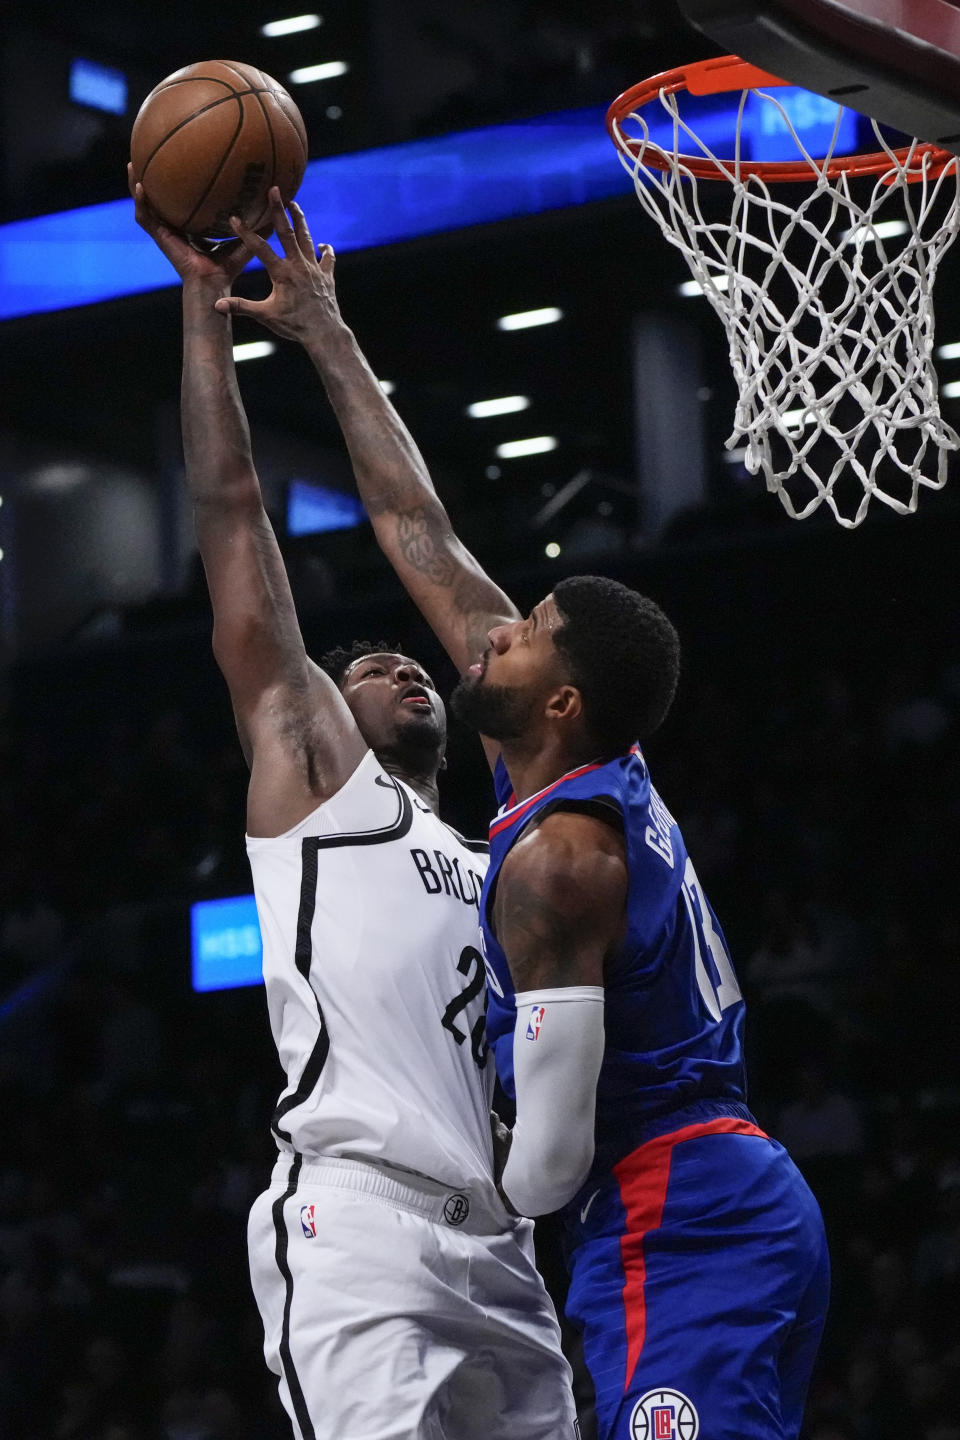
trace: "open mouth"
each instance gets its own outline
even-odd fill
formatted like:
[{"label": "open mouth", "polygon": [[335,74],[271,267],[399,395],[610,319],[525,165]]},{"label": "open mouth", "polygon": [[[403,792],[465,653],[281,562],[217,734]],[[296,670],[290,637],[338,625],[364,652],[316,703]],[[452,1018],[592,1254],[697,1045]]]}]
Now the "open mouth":
[{"label": "open mouth", "polygon": [[424,691],[416,690],[409,692],[403,696],[400,702],[402,706],[408,706],[416,708],[423,708],[429,710],[432,706],[428,695]]}]

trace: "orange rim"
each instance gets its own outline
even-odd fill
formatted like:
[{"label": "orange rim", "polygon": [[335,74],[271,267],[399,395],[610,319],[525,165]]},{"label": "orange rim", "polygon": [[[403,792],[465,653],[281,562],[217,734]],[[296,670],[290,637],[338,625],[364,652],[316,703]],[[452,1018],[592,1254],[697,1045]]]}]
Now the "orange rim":
[{"label": "orange rim", "polygon": [[[685,90],[694,95],[708,95],[740,90],[784,86],[792,84],[733,55],[688,64],[653,76],[623,92],[609,107],[606,118],[608,133],[618,149],[636,159],[645,142],[627,137],[619,128],[625,119],[661,95]],[[652,168],[667,172],[679,163],[687,173],[702,179],[728,179],[734,169],[743,178],[754,176],[771,183],[801,182],[810,179],[813,173],[807,161],[720,161],[679,153],[671,158],[647,144],[643,159]],[[881,175],[891,168],[891,153],[903,167],[911,153],[909,146],[888,153],[884,151],[832,157],[826,167],[827,177]],[[905,171],[909,181],[938,177],[956,156],[931,143],[923,142],[914,145],[910,169]]]}]

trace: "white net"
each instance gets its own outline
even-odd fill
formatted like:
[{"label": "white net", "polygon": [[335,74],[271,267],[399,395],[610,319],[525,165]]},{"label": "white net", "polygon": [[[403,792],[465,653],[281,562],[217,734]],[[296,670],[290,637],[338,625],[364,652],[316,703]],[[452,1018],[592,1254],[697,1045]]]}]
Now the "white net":
[{"label": "white net", "polygon": [[[883,174],[859,179],[827,175],[843,112],[838,107],[830,153],[818,160],[809,155],[784,105],[772,90],[742,92],[732,158],[718,158],[681,117],[676,95],[660,90],[659,99],[670,120],[672,147],[654,141],[644,111],[633,111],[613,126],[621,161],[632,174],[638,199],[685,258],[695,280],[725,325],[731,364],[740,395],[728,448],[745,447],[744,462],[751,474],[761,473],[793,518],[804,518],[825,502],[841,525],[851,528],[862,522],[873,497],[900,513],[914,512],[921,487],[941,488],[947,479],[947,454],[960,448],[960,437],[940,415],[937,377],[933,365],[934,319],[932,292],[939,263],[956,236],[960,215],[960,160],[952,158],[941,173],[918,142],[900,159],[875,125],[878,147],[890,160]],[[749,97],[780,112],[777,127],[810,169],[803,186],[772,184],[741,171],[741,126]],[[706,197],[688,165],[694,154],[717,168]],[[721,179],[732,190],[732,211],[712,219]]]}]

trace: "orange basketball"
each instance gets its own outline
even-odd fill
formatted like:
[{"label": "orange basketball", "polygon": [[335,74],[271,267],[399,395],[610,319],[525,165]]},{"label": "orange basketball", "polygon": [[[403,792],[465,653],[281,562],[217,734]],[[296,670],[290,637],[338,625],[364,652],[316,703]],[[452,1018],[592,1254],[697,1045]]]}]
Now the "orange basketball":
[{"label": "orange basketball", "polygon": [[274,79],[250,65],[220,60],[190,64],[167,77],[146,97],[135,120],[131,136],[131,158],[135,179],[141,182],[150,205],[169,226],[183,232],[210,237],[231,236],[229,217],[234,213],[255,229],[265,220],[270,186],[277,185],[286,204],[295,196],[303,177],[307,159],[307,135],[300,112],[288,92]]}]

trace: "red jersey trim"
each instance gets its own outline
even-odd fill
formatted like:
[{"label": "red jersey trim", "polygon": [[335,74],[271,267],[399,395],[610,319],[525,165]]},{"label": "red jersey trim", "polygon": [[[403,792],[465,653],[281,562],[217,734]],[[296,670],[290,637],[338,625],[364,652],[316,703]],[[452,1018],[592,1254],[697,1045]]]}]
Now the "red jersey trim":
[{"label": "red jersey trim", "polygon": [[623,1297],[627,1346],[624,1393],[628,1388],[644,1347],[646,1330],[645,1261],[644,1247],[647,1234],[660,1226],[667,1192],[674,1146],[684,1141],[711,1134],[739,1134],[769,1138],[759,1127],[745,1120],[730,1116],[691,1125],[654,1138],[639,1147],[613,1167],[626,1215],[626,1228],[621,1240],[621,1257],[624,1273]]},{"label": "red jersey trim", "polygon": [[[491,839],[523,816],[540,800],[566,781],[574,779],[603,767],[608,761],[591,762],[567,773],[540,791],[518,806],[514,790],[509,791],[507,811],[492,822],[489,829],[489,834]],[[639,745],[633,745],[628,754],[642,755]]]}]

